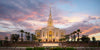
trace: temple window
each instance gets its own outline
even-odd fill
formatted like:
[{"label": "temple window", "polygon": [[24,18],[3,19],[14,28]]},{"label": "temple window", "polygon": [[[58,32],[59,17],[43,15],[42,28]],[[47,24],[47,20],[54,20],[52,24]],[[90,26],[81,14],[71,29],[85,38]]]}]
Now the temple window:
[{"label": "temple window", "polygon": [[40,33],[38,31],[37,33],[37,37],[40,37]]}]

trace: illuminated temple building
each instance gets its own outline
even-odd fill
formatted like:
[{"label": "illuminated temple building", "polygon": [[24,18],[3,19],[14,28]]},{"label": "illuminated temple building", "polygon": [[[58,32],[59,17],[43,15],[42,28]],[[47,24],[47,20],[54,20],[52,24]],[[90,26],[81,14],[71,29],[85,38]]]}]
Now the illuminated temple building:
[{"label": "illuminated temple building", "polygon": [[37,38],[42,40],[42,42],[59,42],[59,39],[64,38],[65,32],[65,30],[60,29],[53,26],[53,21],[51,13],[51,9],[50,7],[50,12],[48,21],[47,25],[48,23],[48,26],[43,28],[40,30],[35,30],[35,34]]}]

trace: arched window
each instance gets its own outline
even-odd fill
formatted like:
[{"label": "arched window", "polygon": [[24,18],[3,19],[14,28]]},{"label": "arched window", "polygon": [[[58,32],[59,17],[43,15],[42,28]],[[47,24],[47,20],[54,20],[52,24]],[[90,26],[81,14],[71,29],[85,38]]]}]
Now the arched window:
[{"label": "arched window", "polygon": [[37,33],[37,37],[40,37],[40,33]]}]

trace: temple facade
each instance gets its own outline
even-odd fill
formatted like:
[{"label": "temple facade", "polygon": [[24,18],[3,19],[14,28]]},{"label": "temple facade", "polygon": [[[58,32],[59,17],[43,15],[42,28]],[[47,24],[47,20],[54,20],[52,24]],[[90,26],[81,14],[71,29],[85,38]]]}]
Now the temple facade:
[{"label": "temple facade", "polygon": [[51,9],[50,7],[50,12],[48,22],[47,21],[48,26],[43,28],[40,30],[35,30],[35,34],[37,38],[43,40],[40,42],[59,42],[59,39],[64,38],[65,32],[65,30],[60,29],[53,26],[53,21],[51,13]]}]

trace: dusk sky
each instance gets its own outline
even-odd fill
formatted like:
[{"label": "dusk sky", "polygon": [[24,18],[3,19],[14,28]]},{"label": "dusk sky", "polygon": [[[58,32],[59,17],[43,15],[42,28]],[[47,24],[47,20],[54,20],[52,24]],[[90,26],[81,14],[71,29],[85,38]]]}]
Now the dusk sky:
[{"label": "dusk sky", "polygon": [[54,26],[61,29],[65,29],[66,30],[66,34],[69,34],[74,31],[78,29],[79,29],[83,32],[79,34],[84,35],[82,34],[87,35],[89,35],[90,38],[94,36],[95,36],[97,40],[100,40],[100,0],[0,0],[0,39],[4,39],[5,36],[10,36],[10,34],[14,34],[15,33],[19,34],[20,33],[16,31],[20,30],[23,29],[23,30],[28,32],[35,33],[35,30],[40,29],[47,26],[47,22],[49,15],[50,11],[50,7],[51,5],[51,9],[53,21]]}]

